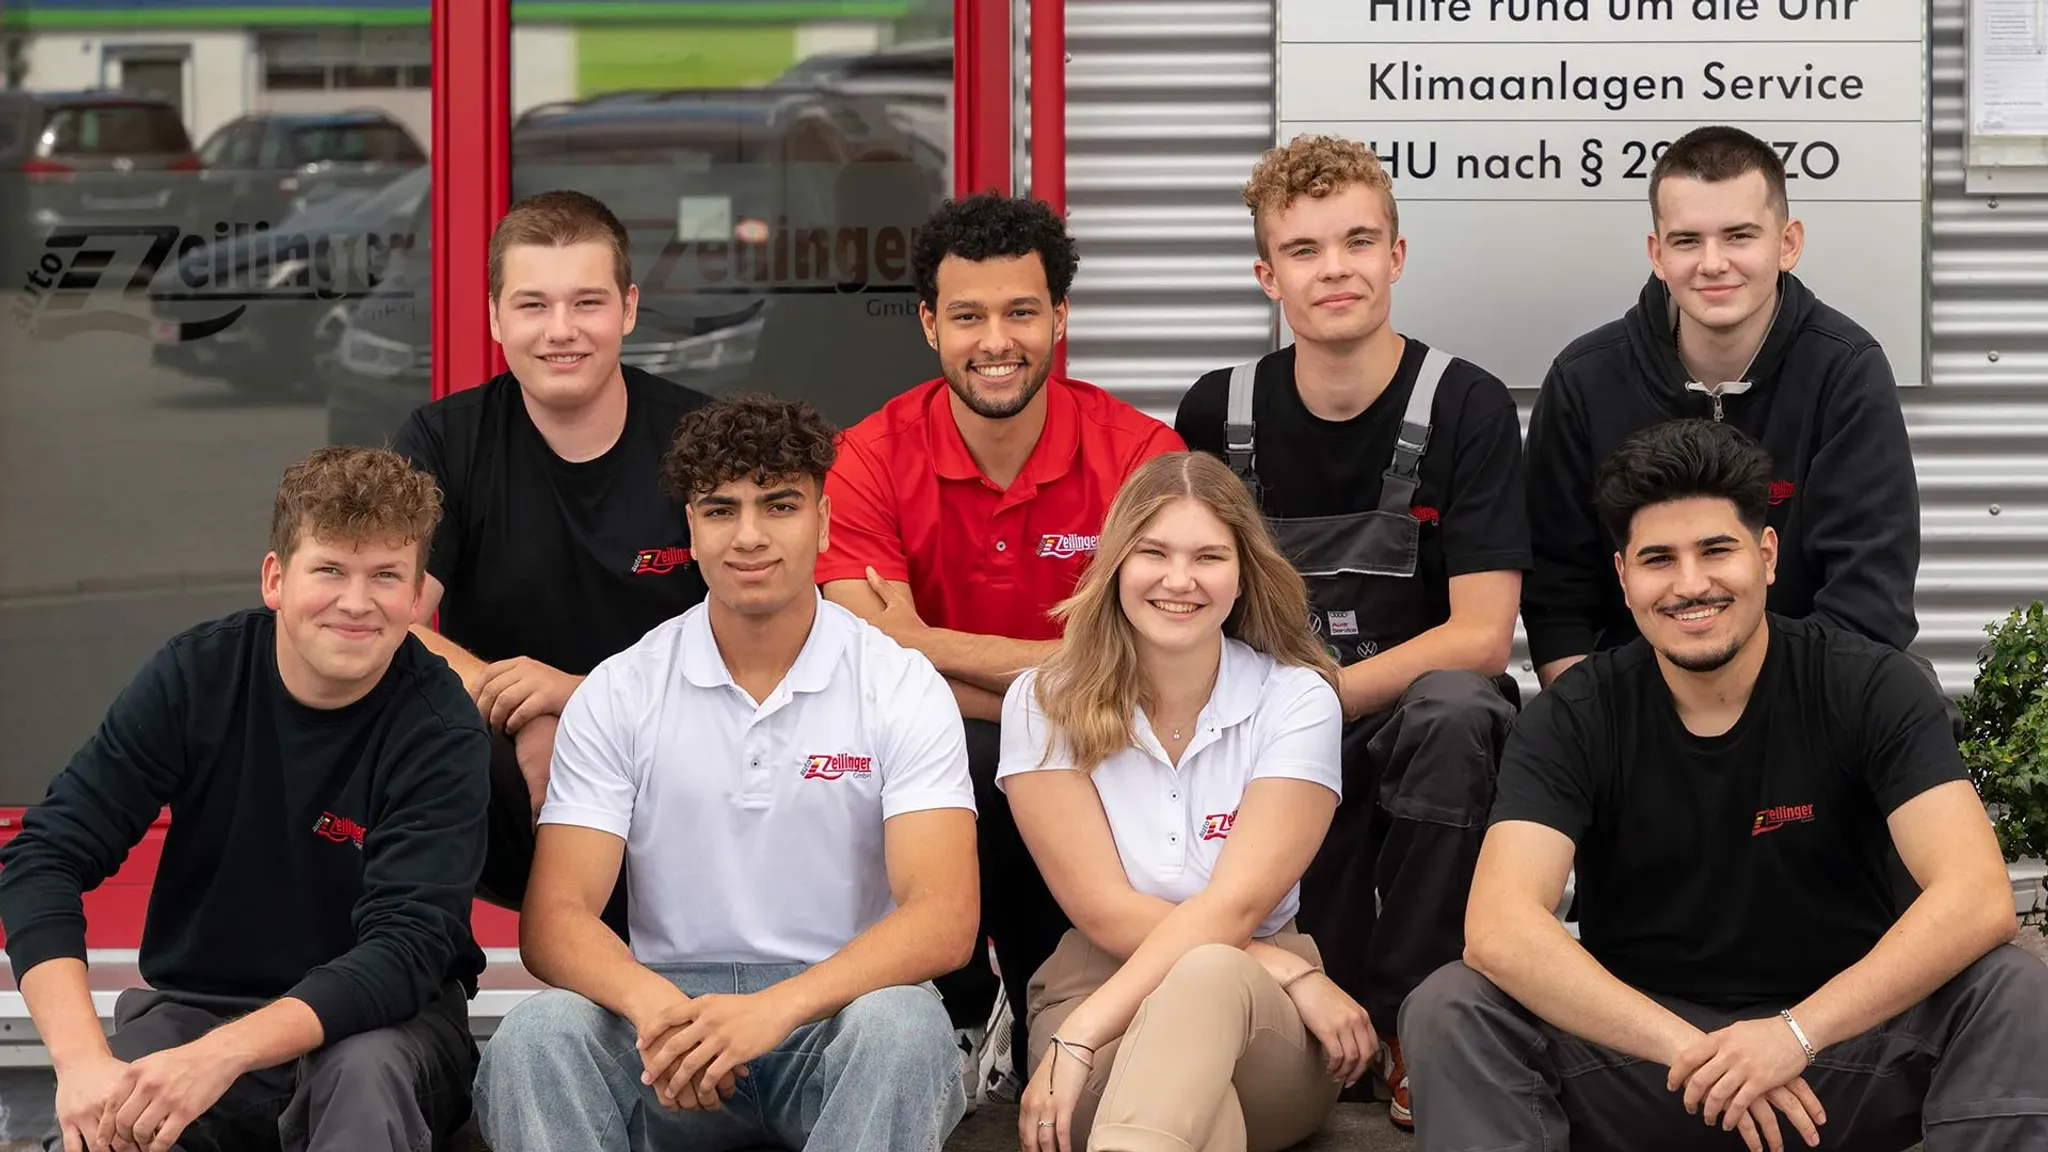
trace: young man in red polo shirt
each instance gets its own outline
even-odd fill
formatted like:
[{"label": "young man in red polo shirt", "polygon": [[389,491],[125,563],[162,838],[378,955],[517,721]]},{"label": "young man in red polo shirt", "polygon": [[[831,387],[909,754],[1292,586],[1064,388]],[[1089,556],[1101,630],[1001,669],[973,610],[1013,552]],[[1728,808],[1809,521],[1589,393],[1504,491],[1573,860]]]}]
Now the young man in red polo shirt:
[{"label": "young man in red polo shirt", "polygon": [[[1051,374],[1054,347],[1064,335],[1077,256],[1062,219],[1043,203],[982,193],[943,205],[917,234],[913,258],[922,325],[944,374],[900,396],[846,432],[826,489],[832,504],[834,535],[816,570],[823,594],[876,624],[903,645],[919,650],[948,678],[966,720],[970,765],[978,798],[983,934],[993,942],[1012,1016],[1012,1051],[1022,1048],[1025,986],[1069,925],[1040,876],[995,785],[1002,697],[1013,677],[1048,654],[1061,629],[1049,613],[1071,590],[1093,554],[1102,519],[1124,478],[1146,458],[1185,447],[1173,429],[1092,385]],[[974,1028],[987,1014],[986,974],[972,965],[941,983],[957,1028]],[[984,1037],[1000,1051],[1000,1035]]]}]

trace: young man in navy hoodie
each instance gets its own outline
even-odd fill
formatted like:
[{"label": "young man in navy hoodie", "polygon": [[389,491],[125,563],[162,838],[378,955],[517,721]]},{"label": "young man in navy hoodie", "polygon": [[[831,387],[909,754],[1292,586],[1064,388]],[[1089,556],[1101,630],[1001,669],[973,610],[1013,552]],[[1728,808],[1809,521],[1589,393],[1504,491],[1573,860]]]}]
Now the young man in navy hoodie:
[{"label": "young man in navy hoodie", "polygon": [[[469,931],[469,911],[484,855],[490,740],[457,675],[409,631],[441,502],[433,480],[388,451],[329,446],[286,471],[278,491],[262,578],[263,605],[197,626],[169,640],[145,665],[0,855],[0,914],[9,962],[57,1077],[52,1149],[393,1152],[438,1146],[465,1123],[478,1055],[466,1014],[484,959]],[[82,895],[112,875],[166,805],[172,812],[137,960],[142,985],[120,993],[109,1037],[91,998]]]},{"label": "young man in navy hoodie", "polygon": [[1597,525],[1592,499],[1594,470],[1630,432],[1671,418],[1698,417],[1727,422],[1759,441],[1774,460],[1768,521],[1783,545],[1768,608],[1781,616],[1817,618],[1904,650],[1918,631],[1912,602],[1920,552],[1917,481],[1891,365],[1875,338],[1823,302],[1792,274],[1803,250],[1803,225],[1789,216],[1783,163],[1767,143],[1732,127],[1698,128],[1674,141],[1653,169],[1650,185],[1653,230],[1647,242],[1653,274],[1629,313],[1575,340],[1557,356],[1536,401],[1527,440],[1527,492],[1535,567],[1523,587],[1522,612],[1539,678],[1545,686],[1587,654],[1624,645],[1638,633],[1613,577],[1612,552]]}]

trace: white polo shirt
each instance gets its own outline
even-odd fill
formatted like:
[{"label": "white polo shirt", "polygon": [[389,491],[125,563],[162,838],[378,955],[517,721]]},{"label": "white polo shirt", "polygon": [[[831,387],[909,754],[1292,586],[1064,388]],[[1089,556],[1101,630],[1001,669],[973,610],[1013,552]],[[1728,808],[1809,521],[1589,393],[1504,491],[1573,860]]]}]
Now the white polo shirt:
[{"label": "white polo shirt", "polygon": [[782,683],[759,705],[735,684],[713,639],[706,604],[651,629],[638,643],[601,663],[576,691],[560,717],[546,801],[538,822],[595,828],[625,838],[631,946],[640,962],[814,963],[827,958],[894,908],[884,856],[883,821],[903,813],[940,808],[975,808],[961,717],[950,689],[928,659],[821,597],[812,631]]},{"label": "white polo shirt", "polygon": [[[1244,790],[1253,779],[1276,777],[1308,780],[1341,795],[1342,708],[1334,689],[1313,670],[1280,663],[1238,641],[1225,638],[1217,680],[1178,768],[1174,767],[1142,712],[1134,719],[1138,742],[1114,753],[1091,774],[1132,889],[1178,904],[1207,885],[1225,848]],[[1072,768],[1062,742],[1047,756],[1048,723],[1036,700],[1034,671],[1017,676],[1005,697],[997,783],[1023,772]],[[1295,915],[1299,905],[1298,882],[1262,922],[1257,935],[1271,935]]]}]

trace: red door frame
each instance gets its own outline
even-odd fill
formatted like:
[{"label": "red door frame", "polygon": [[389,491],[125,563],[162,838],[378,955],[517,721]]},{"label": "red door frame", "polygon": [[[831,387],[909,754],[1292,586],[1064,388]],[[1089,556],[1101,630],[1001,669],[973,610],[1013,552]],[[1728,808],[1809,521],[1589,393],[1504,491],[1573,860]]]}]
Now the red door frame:
[{"label": "red door frame", "polygon": [[502,352],[490,336],[488,313],[488,246],[492,229],[509,205],[511,109],[510,0],[432,0],[432,301],[432,396],[437,399],[480,383],[504,369]]}]

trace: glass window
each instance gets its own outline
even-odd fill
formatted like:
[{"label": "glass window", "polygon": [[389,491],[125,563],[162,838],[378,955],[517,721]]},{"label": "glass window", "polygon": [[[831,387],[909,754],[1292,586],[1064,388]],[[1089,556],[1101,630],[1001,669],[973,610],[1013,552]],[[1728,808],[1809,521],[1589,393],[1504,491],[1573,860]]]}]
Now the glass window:
[{"label": "glass window", "polygon": [[630,229],[641,317],[624,350],[625,362],[714,395],[760,390],[810,401],[843,426],[939,371],[919,327],[909,261],[911,233],[951,190],[952,0],[884,0],[861,6],[866,18],[735,23],[723,4],[658,22],[522,20],[514,8],[512,196],[570,187],[603,199]]},{"label": "glass window", "polygon": [[[20,125],[27,154],[0,152],[0,685],[0,808],[34,804],[148,655],[175,633],[257,602],[274,488],[285,467],[346,429],[330,391],[351,318],[371,300],[382,313],[410,312],[426,323],[428,89],[336,89],[326,76],[340,62],[311,53],[265,66],[263,30],[149,22],[150,5],[132,5],[117,39],[98,30],[37,27],[18,91],[0,93],[0,125]],[[182,71],[149,84],[182,100],[90,90],[119,66],[104,40],[145,41]],[[389,119],[334,131],[338,162],[312,172],[264,153],[265,138],[373,122],[366,109]],[[358,50],[351,63],[415,65],[427,56],[427,5],[417,5],[417,24],[376,30],[382,58]],[[427,381],[398,375],[380,383],[393,410],[427,400]],[[339,23],[322,43],[361,44],[361,30]],[[318,9],[345,22],[350,5]]]}]

